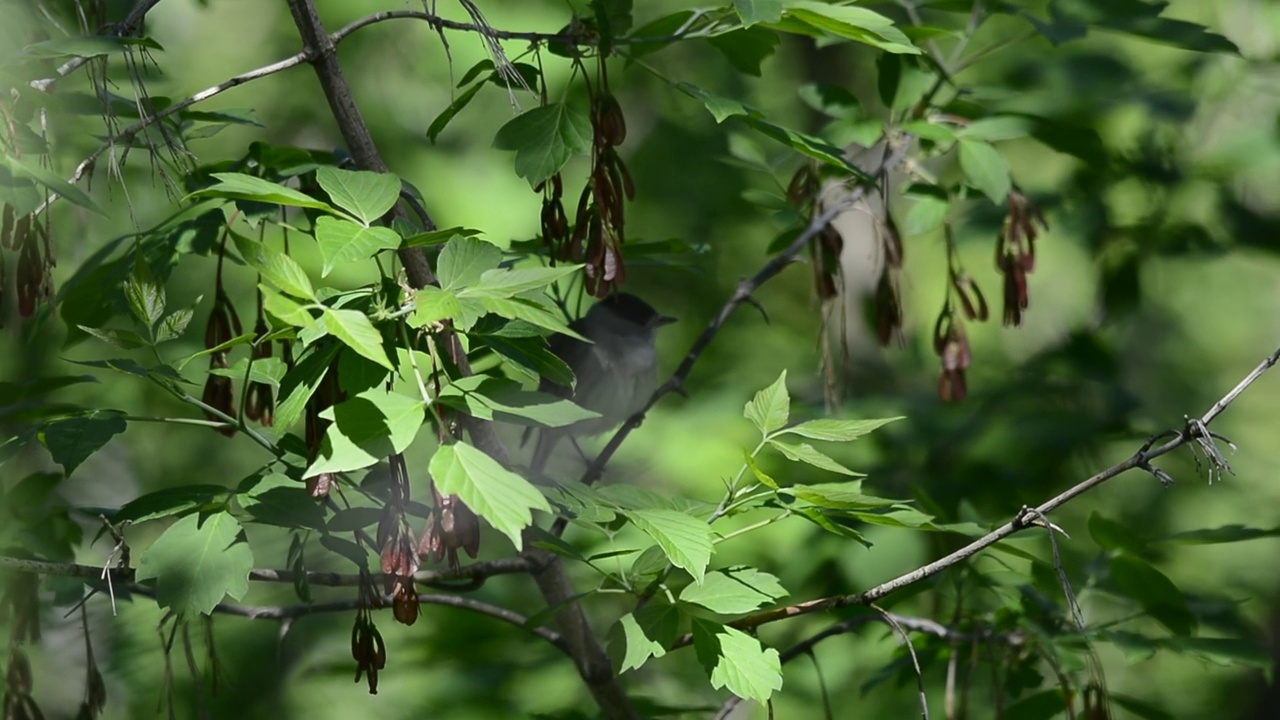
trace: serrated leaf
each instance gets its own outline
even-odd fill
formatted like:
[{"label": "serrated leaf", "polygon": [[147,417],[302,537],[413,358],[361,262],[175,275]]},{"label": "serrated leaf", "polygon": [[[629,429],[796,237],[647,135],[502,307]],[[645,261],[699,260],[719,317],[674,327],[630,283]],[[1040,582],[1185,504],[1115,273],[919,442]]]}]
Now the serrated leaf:
[{"label": "serrated leaf", "polygon": [[780,492],[819,507],[833,509],[862,510],[892,506],[902,501],[866,495],[861,490],[862,480],[840,483],[799,484],[783,488]]},{"label": "serrated leaf", "polygon": [[525,178],[534,188],[558,172],[568,159],[574,155],[587,153],[590,149],[593,134],[590,120],[586,113],[574,106],[564,103],[553,103],[532,109],[510,120],[497,133],[494,144],[497,149],[516,151],[515,168],[517,175]]},{"label": "serrated leaf", "polygon": [[780,452],[789,460],[808,464],[828,471],[856,477],[863,477],[863,473],[858,473],[847,468],[819,451],[807,443],[794,444],[786,443],[772,439],[768,443]]},{"label": "serrated leaf", "polygon": [[438,491],[444,495],[455,494],[479,516],[510,539],[517,549],[522,549],[521,531],[532,524],[532,510],[550,511],[550,507],[545,497],[528,481],[503,467],[479,450],[463,442],[440,447],[430,461],[429,471],[436,483]]},{"label": "serrated leaf", "polygon": [[848,442],[854,440],[890,423],[904,418],[900,417],[893,418],[860,420],[820,419],[808,421],[784,429],[777,435],[793,434],[816,440],[839,442]]},{"label": "serrated leaf", "polygon": [[293,529],[304,529],[321,531],[325,529],[325,508],[311,497],[304,485],[282,474],[277,473],[259,477],[252,477],[238,488],[238,500],[241,507],[248,515],[251,521],[268,525]]},{"label": "serrated leaf", "polygon": [[788,595],[776,576],[749,567],[739,566],[708,573],[701,585],[694,584],[685,587],[678,597],[680,601],[701,606],[720,614],[731,615],[748,613]]},{"label": "serrated leaf", "polygon": [[322,275],[328,275],[336,265],[366,260],[383,250],[396,250],[400,245],[401,239],[392,229],[384,227],[366,227],[345,219],[323,216],[315,221],[315,238],[323,260]]},{"label": "serrated leaf", "polygon": [[1004,202],[1011,187],[1011,181],[1007,161],[995,148],[985,141],[963,139],[958,142],[961,168],[971,184],[998,205]]},{"label": "serrated leaf", "polygon": [[773,693],[782,688],[781,662],[777,650],[763,648],[758,640],[737,629],[696,619],[692,623],[694,645],[698,659],[708,671],[713,688],[727,688],[733,694],[765,704]]},{"label": "serrated leaf", "polygon": [[400,179],[393,174],[364,171],[352,171],[325,166],[317,169],[316,180],[329,196],[333,203],[346,210],[367,225],[372,225],[392,208],[398,199],[401,187]]},{"label": "serrated leaf", "polygon": [[81,463],[107,443],[114,436],[125,431],[127,424],[122,414],[114,411],[95,411],[89,414],[60,419],[45,425],[39,433],[40,441],[49,451],[54,461],[63,466],[66,475],[70,475]]},{"label": "serrated leaf", "polygon": [[618,666],[618,672],[624,672],[642,667],[649,658],[654,657],[659,658],[666,654],[666,650],[662,644],[647,636],[633,613],[628,613],[618,620],[618,631],[621,635],[620,642],[624,643],[625,653]]},{"label": "serrated leaf", "polygon": [[349,471],[371,466],[394,453],[403,452],[411,444],[424,420],[424,404],[421,400],[378,388],[362,393],[322,412],[321,417],[333,420],[324,437],[317,457],[304,474],[304,479],[322,474]]},{"label": "serrated leaf", "polygon": [[459,317],[463,310],[458,298],[452,291],[442,289],[432,286],[428,286],[415,291],[415,308],[408,320],[409,325],[416,328],[448,319]]},{"label": "serrated leaf", "polygon": [[125,295],[131,311],[136,319],[150,330],[163,315],[165,308],[165,295],[163,286],[156,282],[147,263],[143,257],[142,252],[135,254],[134,270],[125,285]]},{"label": "serrated leaf", "polygon": [[657,542],[659,546],[672,564],[689,572],[697,583],[702,582],[713,551],[712,532],[708,524],[681,512],[664,509],[626,510],[625,515],[638,528]]},{"label": "serrated leaf", "polygon": [[335,309],[325,306],[318,322],[323,324],[323,329],[362,356],[390,370],[395,370],[382,345],[382,337],[367,316],[360,311],[345,309]]},{"label": "serrated leaf", "polygon": [[518,297],[514,298],[481,298],[470,302],[477,302],[483,309],[512,320],[521,320],[553,332],[580,339],[585,339],[568,326],[559,315],[547,307],[530,299]]},{"label": "serrated leaf", "polygon": [[307,402],[319,386],[340,348],[336,343],[331,343],[303,356],[294,368],[287,373],[282,380],[274,420],[274,426],[284,431],[301,417]]},{"label": "serrated leaf", "polygon": [[786,371],[784,370],[772,384],[756,393],[752,400],[747,403],[744,409],[744,416],[758,428],[762,435],[768,435],[783,427],[789,418],[790,400],[786,387]]},{"label": "serrated leaf", "polygon": [[473,237],[454,237],[445,246],[440,255],[437,265],[437,270],[442,290],[458,291],[476,283],[485,272],[497,268],[502,259],[502,251],[490,243]]},{"label": "serrated leaf", "polygon": [[213,177],[219,180],[217,184],[191,194],[185,199],[198,199],[210,197],[240,200],[247,200],[272,204],[310,208],[337,215],[337,210],[328,204],[291,188],[261,178],[239,173],[214,173]]},{"label": "serrated leaf", "polygon": [[157,344],[180,338],[194,317],[194,308],[181,308],[165,317],[156,328],[156,336],[155,340]]},{"label": "serrated leaf", "polygon": [[249,382],[269,385],[274,390],[278,390],[282,379],[287,370],[285,363],[279,358],[270,357],[258,359],[253,361],[252,367],[248,367],[249,358],[240,358],[231,368],[216,368],[210,369],[209,373],[228,377],[237,380],[244,380],[247,369]]},{"label": "serrated leaf", "polygon": [[253,556],[239,523],[227,511],[206,515],[192,514],[177,521],[156,539],[142,554],[137,572],[138,581],[156,580],[156,603],[187,618],[210,613],[225,596],[240,599],[248,589],[248,575],[253,566]]},{"label": "serrated leaf", "polygon": [[264,284],[258,287],[262,294],[264,311],[273,317],[291,326],[300,328],[309,326],[313,324],[314,319],[310,312],[302,305]]}]

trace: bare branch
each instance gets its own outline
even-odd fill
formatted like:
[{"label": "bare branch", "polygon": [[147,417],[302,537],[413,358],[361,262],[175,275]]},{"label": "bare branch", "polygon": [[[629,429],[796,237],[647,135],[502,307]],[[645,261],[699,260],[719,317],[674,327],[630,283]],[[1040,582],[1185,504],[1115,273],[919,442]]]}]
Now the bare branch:
[{"label": "bare branch", "polygon": [[[110,32],[105,34],[114,37],[122,37],[131,35],[142,22],[146,15],[161,0],[138,0],[124,20],[107,28]],[[57,81],[83,66],[93,58],[85,57],[75,57],[56,69],[56,76],[32,81],[28,84],[33,88],[43,92],[48,92]]]}]

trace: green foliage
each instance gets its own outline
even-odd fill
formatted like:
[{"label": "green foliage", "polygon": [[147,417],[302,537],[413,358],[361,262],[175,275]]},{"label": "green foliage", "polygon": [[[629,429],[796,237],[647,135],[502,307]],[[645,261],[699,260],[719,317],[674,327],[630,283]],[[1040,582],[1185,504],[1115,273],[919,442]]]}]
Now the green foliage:
[{"label": "green foliage", "polygon": [[[859,716],[918,715],[916,659],[929,702],[963,676],[963,714],[1010,717],[1105,716],[1090,701],[1158,719],[1181,701],[1140,690],[1143,665],[1185,658],[1247,672],[1272,671],[1257,609],[1239,601],[1267,581],[1229,582],[1226,568],[1187,569],[1189,546],[1274,540],[1274,523],[1171,510],[1184,482],[1157,497],[1132,488],[1103,508],[1046,510],[1072,537],[1035,525],[973,557],[962,548],[1062,490],[1118,444],[1211,400],[1227,362],[1210,363],[1227,322],[1180,320],[1172,300],[1202,281],[1170,282],[1189,259],[1220,294],[1245,285],[1262,261],[1226,266],[1239,246],[1270,252],[1276,213],[1254,185],[1277,156],[1275,138],[1260,130],[1235,147],[1184,144],[1215,131],[1204,117],[1269,117],[1271,106],[1219,107],[1246,55],[1227,37],[1148,2],[916,2],[902,7],[808,0],[738,0],[695,10],[612,0],[520,8],[556,34],[507,33],[508,9],[464,5],[487,42],[448,45],[450,66],[426,66],[434,81],[360,102],[393,174],[349,169],[382,164],[261,139],[323,136],[319,97],[257,96],[254,111],[214,110],[181,94],[185,69],[139,26],[79,36],[63,2],[15,14],[14,52],[0,66],[8,96],[0,112],[0,263],[0,320],[24,318],[0,382],[1,556],[121,564],[111,576],[82,568],[49,586],[60,606],[97,593],[153,599],[187,624],[250,597],[250,571],[291,584],[300,604],[268,607],[263,616],[293,617],[356,608],[354,657],[314,661],[312,635],[298,642],[299,668],[282,689],[241,625],[211,645],[247,690],[232,712],[264,717],[336,692],[313,684],[352,668],[401,703],[439,714],[585,716],[587,692],[560,693],[577,668],[497,617],[572,649],[571,604],[607,639],[617,679],[644,716],[714,710],[730,693],[790,716],[837,698]],[[664,398],[614,459],[575,437],[586,471],[529,472],[514,435],[599,417],[560,394],[576,377],[558,354],[590,296],[635,290],[689,318],[660,341],[662,367],[689,399]],[[837,641],[858,661],[817,685],[783,666],[801,647],[820,665]],[[893,616],[856,614],[870,596],[903,618],[914,659],[896,631],[860,629]],[[112,682],[177,693],[167,662]],[[423,615],[430,642],[373,626],[385,606],[406,625]],[[0,616],[19,629],[34,616],[6,581]],[[809,222],[838,203],[841,189],[861,200],[814,237]],[[496,149],[515,154],[507,184],[479,174]],[[931,344],[942,372],[939,404],[919,368]],[[1006,332],[988,326],[984,289],[1003,298]],[[550,557],[564,566],[568,596],[547,596]],[[767,310],[768,325],[724,305],[727,298]],[[800,614],[834,622],[758,632]],[[151,188],[135,171],[143,154],[163,176]],[[420,126],[393,130],[428,107],[427,155]],[[1098,647],[1118,648],[1138,669],[1119,669]],[[433,602],[479,611],[441,621]],[[511,568],[543,574],[536,584],[502,576]],[[132,644],[137,616],[122,617],[119,635]],[[538,197],[511,195],[512,179],[524,180]],[[877,356],[866,338],[905,346]],[[94,374],[57,375],[64,359]],[[407,83],[401,65],[371,71]],[[402,683],[420,662],[428,681]],[[357,45],[342,63],[371,62]],[[819,650],[794,644],[840,635]],[[255,588],[252,603],[285,602]],[[125,668],[137,653],[105,653]],[[777,255],[803,237],[800,255]],[[677,699],[646,704],[644,691]]]}]

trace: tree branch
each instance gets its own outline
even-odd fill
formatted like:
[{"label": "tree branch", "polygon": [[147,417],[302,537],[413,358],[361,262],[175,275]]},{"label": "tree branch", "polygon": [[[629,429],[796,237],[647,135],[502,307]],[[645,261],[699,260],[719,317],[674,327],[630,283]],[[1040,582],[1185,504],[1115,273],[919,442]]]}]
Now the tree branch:
[{"label": "tree branch", "polygon": [[[784,619],[821,611],[872,603],[898,590],[937,574],[1026,528],[1034,525],[1037,517],[1046,515],[1084,493],[1133,468],[1148,469],[1150,461],[1198,439],[1191,422],[1186,427],[1174,433],[1175,437],[1155,447],[1144,446],[1128,458],[1079,483],[1033,509],[1025,508],[1007,523],[977,540],[942,558],[860,593],[827,597],[770,610],[736,620],[728,625],[739,629],[751,629]],[[1197,422],[1207,425],[1268,369],[1280,362],[1279,347],[1232,389],[1212,406]],[[677,639],[673,647],[681,647],[692,642],[690,634]]]},{"label": "tree branch", "polygon": [[[123,37],[132,34],[137,27],[141,24],[146,15],[161,0],[138,0],[123,21],[104,28],[111,31],[106,34],[113,37]],[[55,69],[56,76],[30,81],[29,86],[42,92],[48,92],[56,82],[89,62],[93,58],[87,57],[75,57]]]},{"label": "tree branch", "polygon": [[[541,569],[534,560],[526,557],[512,557],[480,562],[455,569],[422,570],[414,574],[414,582],[435,586],[458,581],[474,581],[461,589],[472,589],[490,577],[507,574],[535,572]],[[0,555],[0,568],[43,575],[104,579],[103,567],[69,563],[59,563]],[[305,572],[305,578],[310,585],[326,587],[352,587],[361,585],[361,575],[323,572]],[[281,583],[293,583],[298,574],[288,570],[253,569],[248,576],[251,581]],[[113,582],[125,584],[133,582],[136,570],[132,568],[112,568],[107,571]],[[368,575],[376,581],[381,581],[388,577],[380,573]]]}]

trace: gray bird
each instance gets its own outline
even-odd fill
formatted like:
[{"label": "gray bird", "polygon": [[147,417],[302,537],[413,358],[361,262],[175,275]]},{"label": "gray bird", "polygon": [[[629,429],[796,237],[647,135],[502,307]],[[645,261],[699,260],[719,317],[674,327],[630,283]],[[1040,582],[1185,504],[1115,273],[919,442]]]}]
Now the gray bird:
[{"label": "gray bird", "polygon": [[571,399],[581,407],[599,413],[600,417],[582,421],[566,427],[542,429],[530,465],[531,475],[541,474],[555,444],[564,437],[576,438],[600,434],[620,425],[645,407],[657,386],[656,337],[659,327],[675,322],[674,318],[659,315],[652,306],[634,295],[619,293],[607,297],[591,307],[585,316],[571,323],[569,327],[593,343],[587,343],[565,335],[556,335],[549,339],[549,349],[571,369],[577,380],[573,389],[543,380],[540,390]]}]

